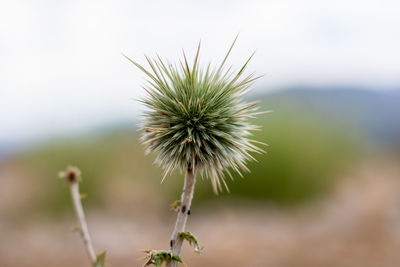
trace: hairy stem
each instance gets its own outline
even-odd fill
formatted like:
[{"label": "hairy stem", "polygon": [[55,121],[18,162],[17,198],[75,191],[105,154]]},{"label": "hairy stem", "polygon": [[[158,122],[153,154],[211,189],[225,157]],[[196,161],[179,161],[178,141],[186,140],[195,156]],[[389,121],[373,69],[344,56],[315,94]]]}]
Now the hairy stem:
[{"label": "hairy stem", "polygon": [[94,263],[96,262],[96,256],[88,229],[87,223],[86,221],[84,212],[81,201],[81,197],[79,191],[79,185],[77,181],[75,181],[70,183],[70,189],[74,207],[80,226],[80,233],[85,247],[91,262]]},{"label": "hairy stem", "polygon": [[[186,175],[185,177],[183,191],[181,197],[181,205],[178,214],[174,229],[171,236],[170,244],[170,248],[173,254],[179,256],[181,251],[183,240],[178,239],[178,232],[184,232],[188,216],[190,213],[190,209],[193,196],[196,179],[196,175],[194,169],[190,166],[188,166]],[[177,267],[177,262],[172,260],[168,265],[168,267]]]}]

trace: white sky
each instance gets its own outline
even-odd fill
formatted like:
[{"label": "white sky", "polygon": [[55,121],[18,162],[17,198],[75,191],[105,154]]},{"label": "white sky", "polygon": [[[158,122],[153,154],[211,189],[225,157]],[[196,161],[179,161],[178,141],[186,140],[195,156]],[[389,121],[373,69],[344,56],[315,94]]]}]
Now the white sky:
[{"label": "white sky", "polygon": [[321,86],[326,85],[347,85],[362,86],[378,90],[400,85],[400,1],[374,0],[315,0],[295,1],[281,0],[259,1],[216,1],[206,0],[200,1],[178,0],[163,1],[93,0],[68,0],[63,1],[45,0],[0,0],[0,142],[20,142],[53,135],[68,135],[81,132],[106,122],[130,120],[134,123],[140,108],[139,104],[131,99],[143,94],[141,86],[143,75],[120,55],[124,53],[144,64],[143,54],[152,55],[156,52],[172,61],[181,57],[182,47],[191,56],[201,38],[203,61],[220,60],[236,34],[240,31],[240,36],[231,58],[231,63],[238,67],[254,49],[258,50],[249,68],[260,74],[268,74],[257,84],[267,91],[286,86],[301,85]]}]

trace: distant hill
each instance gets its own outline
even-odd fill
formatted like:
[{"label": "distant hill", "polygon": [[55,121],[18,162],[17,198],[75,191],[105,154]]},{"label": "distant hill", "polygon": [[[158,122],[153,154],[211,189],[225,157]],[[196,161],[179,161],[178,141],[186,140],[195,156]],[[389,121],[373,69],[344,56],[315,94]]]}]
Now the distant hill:
[{"label": "distant hill", "polygon": [[8,156],[18,150],[19,146],[16,144],[12,144],[5,142],[0,142],[0,161],[7,156]]},{"label": "distant hill", "polygon": [[302,108],[318,115],[325,120],[331,120],[348,123],[360,129],[364,135],[382,144],[391,144],[400,142],[400,90],[396,90],[381,92],[356,89],[331,89],[327,88],[318,90],[300,88],[276,92],[262,96],[261,99],[266,108],[278,112],[282,109],[287,109],[290,105]]}]

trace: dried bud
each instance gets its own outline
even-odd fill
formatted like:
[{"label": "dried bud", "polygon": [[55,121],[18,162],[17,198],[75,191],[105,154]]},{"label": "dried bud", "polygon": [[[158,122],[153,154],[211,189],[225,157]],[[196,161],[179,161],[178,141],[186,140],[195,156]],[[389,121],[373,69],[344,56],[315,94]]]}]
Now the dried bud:
[{"label": "dried bud", "polygon": [[72,184],[73,183],[79,182],[81,179],[81,171],[76,167],[72,166],[68,166],[65,171],[63,171],[59,172],[59,177],[65,179],[70,183]]}]

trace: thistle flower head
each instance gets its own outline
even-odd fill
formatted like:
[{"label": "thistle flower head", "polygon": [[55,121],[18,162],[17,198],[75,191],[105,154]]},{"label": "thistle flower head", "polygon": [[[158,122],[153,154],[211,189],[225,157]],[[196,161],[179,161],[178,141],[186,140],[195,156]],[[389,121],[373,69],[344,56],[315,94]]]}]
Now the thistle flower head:
[{"label": "thistle flower head", "polygon": [[245,102],[242,97],[256,78],[253,73],[243,77],[244,71],[254,52],[239,70],[235,72],[225,66],[226,61],[236,41],[236,38],[220,65],[214,68],[209,64],[202,69],[199,63],[199,57],[200,43],[193,63],[189,64],[185,54],[183,61],[178,64],[165,64],[159,56],[153,59],[146,57],[150,68],[149,70],[128,58],[134,64],[147,75],[147,82],[144,88],[147,92],[147,96],[140,100],[148,109],[144,114],[141,139],[148,152],[154,152],[158,154],[156,160],[165,170],[164,179],[166,175],[175,169],[188,170],[192,169],[210,178],[215,192],[222,189],[221,182],[227,189],[224,177],[226,172],[231,178],[230,169],[240,173],[240,169],[248,170],[245,164],[248,160],[254,159],[249,152],[263,152],[252,143],[259,143],[250,139],[251,131],[258,128],[249,123],[249,119],[260,113],[256,111],[255,103]]}]

